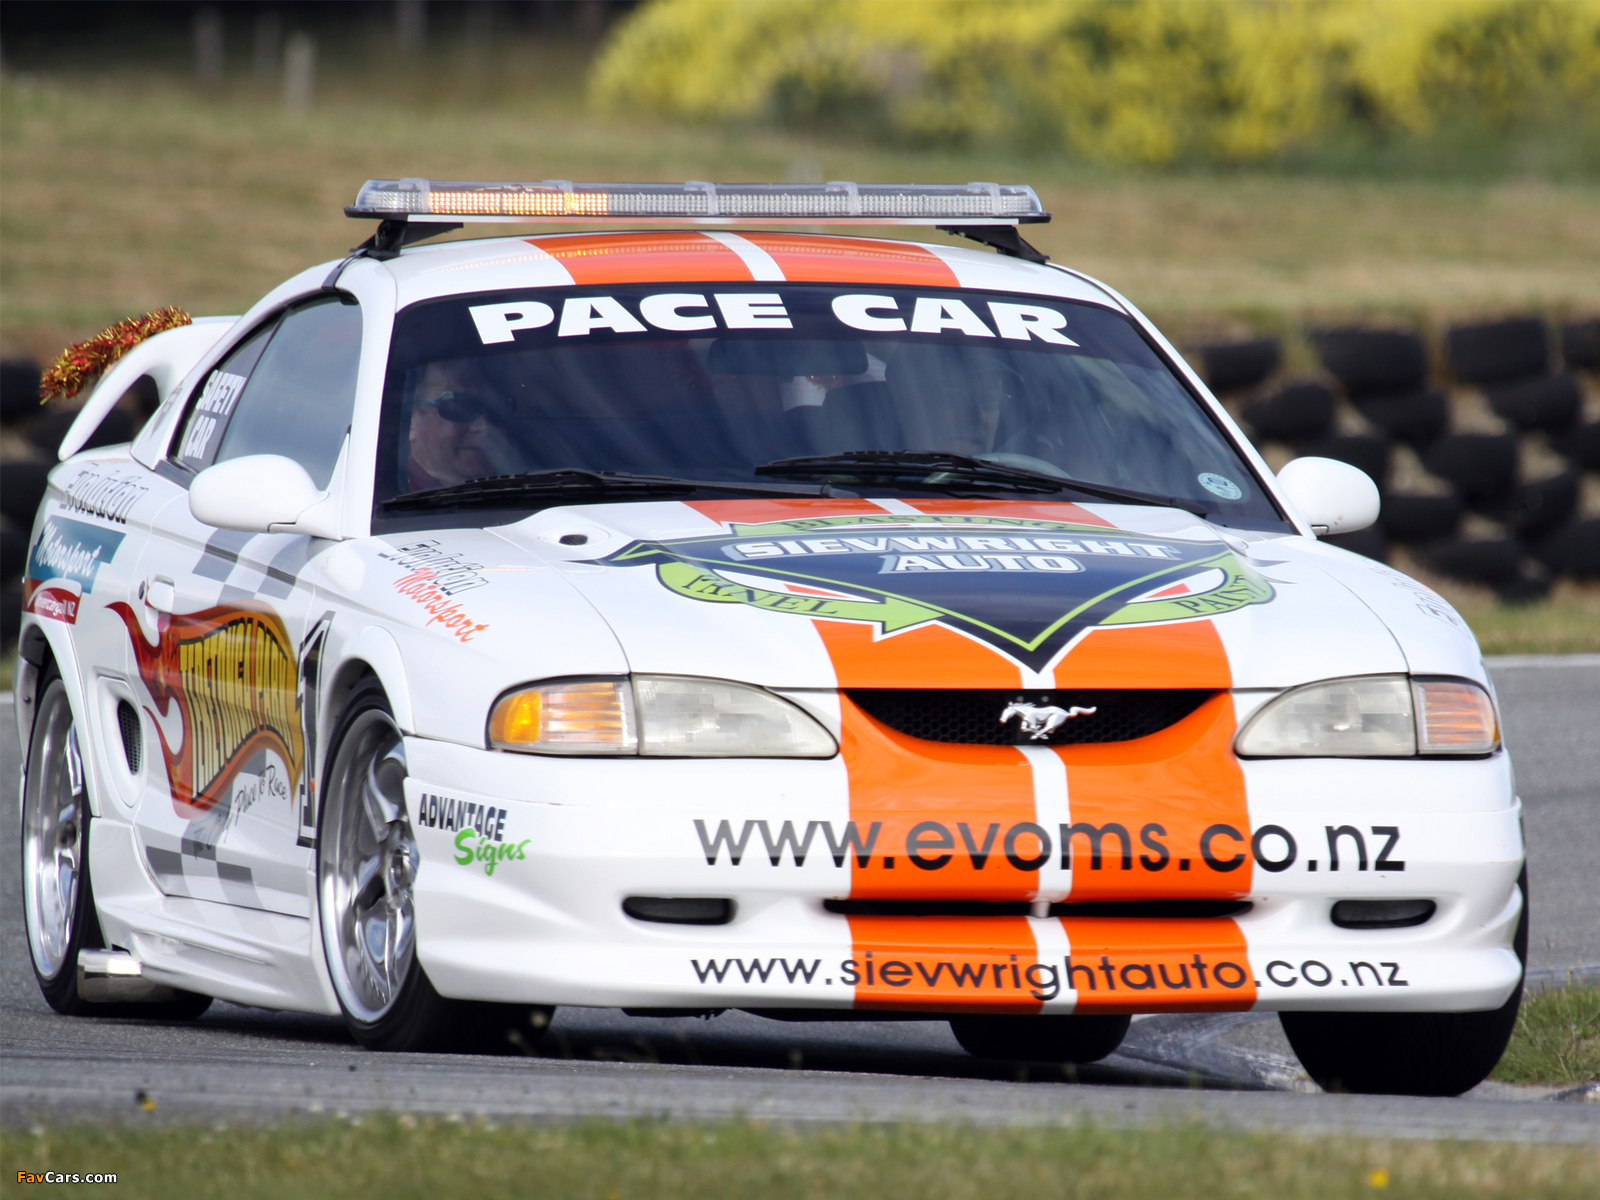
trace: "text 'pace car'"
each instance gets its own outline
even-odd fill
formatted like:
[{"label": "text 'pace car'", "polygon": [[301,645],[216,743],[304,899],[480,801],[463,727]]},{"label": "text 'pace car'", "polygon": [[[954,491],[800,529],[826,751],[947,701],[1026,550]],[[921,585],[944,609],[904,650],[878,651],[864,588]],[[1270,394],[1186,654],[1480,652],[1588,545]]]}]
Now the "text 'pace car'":
[{"label": "text 'pace car'", "polygon": [[[1377,492],[1353,467],[1302,458],[1275,479],[1194,374],[1142,314],[1102,283],[1045,262],[1016,227],[1048,216],[1021,186],[488,184],[372,180],[348,213],[381,221],[365,247],[289,279],[242,317],[205,319],[149,337],[106,373],[68,436],[32,535],[17,698],[23,737],[26,924],[37,977],[60,1011],[198,1014],[211,999],[344,1016],[357,1040],[376,1049],[532,1043],[556,1004],[699,1013],[735,1007],[798,1019],[877,1011],[945,1019],[974,1054],[1082,1063],[1112,1052],[1135,1013],[1274,1010],[1313,1077],[1350,1090],[1456,1093],[1482,1080],[1504,1049],[1518,1005],[1525,935],[1520,816],[1486,671],[1470,631],[1440,598],[1396,572],[1317,541],[1374,520]],[[933,224],[999,250],[702,225]],[[118,396],[149,375],[163,404],[132,444],[78,452]],[[467,221],[561,221],[679,228],[410,243]]]}]

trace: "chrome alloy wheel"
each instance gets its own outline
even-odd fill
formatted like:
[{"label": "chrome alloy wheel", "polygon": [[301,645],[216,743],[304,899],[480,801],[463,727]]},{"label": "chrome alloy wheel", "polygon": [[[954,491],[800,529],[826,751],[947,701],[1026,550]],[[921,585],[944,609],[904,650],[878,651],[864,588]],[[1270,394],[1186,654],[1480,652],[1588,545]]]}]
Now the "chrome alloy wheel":
[{"label": "chrome alloy wheel", "polygon": [[386,711],[373,707],[359,714],[347,729],[329,774],[319,854],[319,895],[322,927],[332,979],[348,1015],[367,1024],[381,1020],[392,1008],[412,970],[415,948],[414,884],[420,855],[406,812],[403,788],[408,769],[401,734]]},{"label": "chrome alloy wheel", "polygon": [[75,964],[66,962],[73,935],[84,867],[85,823],[88,814],[85,776],[76,727],[65,687],[58,678],[50,684],[41,700],[30,745],[24,782],[22,819],[25,922],[31,951],[39,978],[50,981]]}]

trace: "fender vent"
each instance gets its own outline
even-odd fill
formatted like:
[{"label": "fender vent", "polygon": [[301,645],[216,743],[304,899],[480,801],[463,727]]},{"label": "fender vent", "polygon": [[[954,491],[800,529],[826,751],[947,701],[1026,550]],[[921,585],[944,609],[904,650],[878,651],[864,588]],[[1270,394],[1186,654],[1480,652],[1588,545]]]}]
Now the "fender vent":
[{"label": "fender vent", "polygon": [[[1092,918],[1198,919],[1242,916],[1254,907],[1247,900],[1163,899],[1159,900],[1088,901],[1052,903],[1049,909],[1050,917]],[[1026,901],[928,900],[825,900],[825,911],[843,915],[923,917],[968,916],[985,917],[1028,916],[1032,906]]]},{"label": "fender vent", "polygon": [[[950,743],[998,745],[1057,745],[1130,741],[1156,733],[1187,717],[1217,692],[1203,689],[1067,690],[1027,693],[1005,690],[884,689],[848,689],[846,695],[871,717],[902,734],[926,740]],[[1064,720],[1043,739],[1023,734],[1021,719],[1014,717],[1002,724],[999,717],[1019,696],[1035,707],[1095,709]]]},{"label": "fender vent", "polygon": [[129,772],[135,775],[139,773],[142,761],[142,723],[137,709],[127,700],[119,700],[117,708],[117,717],[121,735],[122,745]]}]

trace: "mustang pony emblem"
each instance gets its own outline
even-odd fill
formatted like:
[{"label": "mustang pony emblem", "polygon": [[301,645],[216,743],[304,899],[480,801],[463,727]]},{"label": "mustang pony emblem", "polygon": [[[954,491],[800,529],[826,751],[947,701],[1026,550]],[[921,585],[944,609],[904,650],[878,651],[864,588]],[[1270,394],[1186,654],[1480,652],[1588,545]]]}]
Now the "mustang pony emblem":
[{"label": "mustang pony emblem", "polygon": [[1036,706],[1020,696],[1005,708],[999,718],[1001,724],[1007,723],[1014,717],[1020,718],[1020,732],[1028,735],[1034,740],[1043,740],[1068,720],[1083,715],[1094,715],[1098,708],[1073,706],[1066,710],[1054,705]]}]

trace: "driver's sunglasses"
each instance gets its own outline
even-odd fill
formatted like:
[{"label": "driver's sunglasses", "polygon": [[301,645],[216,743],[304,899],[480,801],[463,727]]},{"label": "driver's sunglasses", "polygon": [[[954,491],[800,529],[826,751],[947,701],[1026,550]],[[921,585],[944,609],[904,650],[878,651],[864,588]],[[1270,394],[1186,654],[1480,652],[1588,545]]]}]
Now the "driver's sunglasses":
[{"label": "driver's sunglasses", "polygon": [[450,391],[442,393],[439,397],[420,402],[433,405],[443,419],[452,423],[470,423],[486,415],[501,415],[506,407],[505,400],[489,395]]}]

